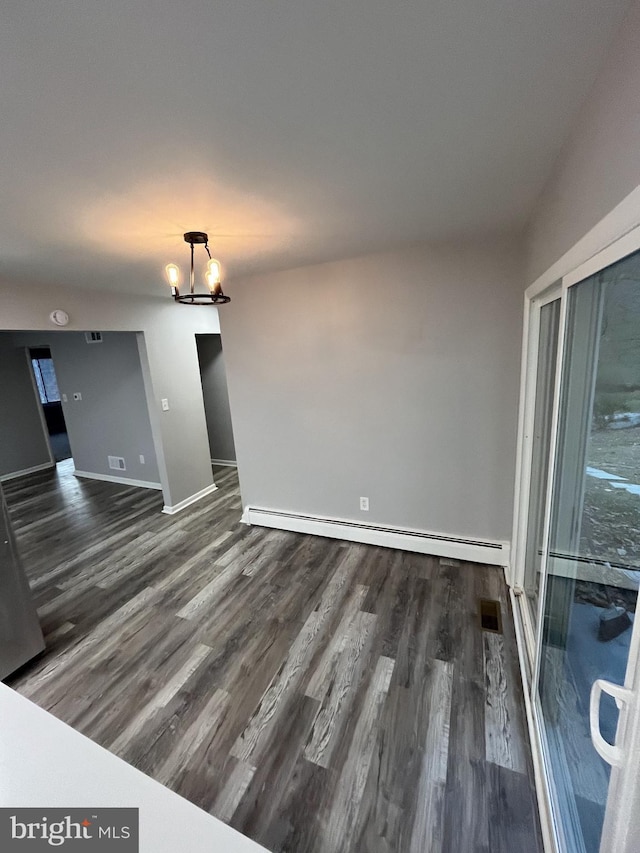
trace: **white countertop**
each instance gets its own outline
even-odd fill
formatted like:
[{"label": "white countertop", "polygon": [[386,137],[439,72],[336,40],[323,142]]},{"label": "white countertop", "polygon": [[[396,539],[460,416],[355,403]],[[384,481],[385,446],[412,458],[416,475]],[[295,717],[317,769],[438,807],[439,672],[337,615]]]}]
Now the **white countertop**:
[{"label": "white countertop", "polygon": [[265,853],[265,849],[118,758],[0,682],[0,807],[45,807],[79,808],[139,807],[140,853],[176,853],[179,849],[193,853]]}]

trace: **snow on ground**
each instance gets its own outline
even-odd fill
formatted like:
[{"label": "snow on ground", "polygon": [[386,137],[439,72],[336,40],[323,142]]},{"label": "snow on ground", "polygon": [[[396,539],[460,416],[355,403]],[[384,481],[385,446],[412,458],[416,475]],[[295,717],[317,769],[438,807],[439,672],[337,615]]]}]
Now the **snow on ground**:
[{"label": "snow on ground", "polygon": [[587,474],[598,479],[608,480],[612,481],[617,480],[622,480],[626,479],[599,469],[587,466],[586,471]]}]

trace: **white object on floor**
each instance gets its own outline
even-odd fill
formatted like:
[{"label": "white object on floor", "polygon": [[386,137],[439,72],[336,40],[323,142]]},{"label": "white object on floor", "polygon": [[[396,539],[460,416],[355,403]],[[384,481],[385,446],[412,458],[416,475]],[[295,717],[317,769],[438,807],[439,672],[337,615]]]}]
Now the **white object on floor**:
[{"label": "white object on floor", "polygon": [[268,853],[265,849],[144,774],[60,721],[0,682],[0,807],[86,808],[139,807],[140,853],[175,853],[182,850],[192,853]]}]

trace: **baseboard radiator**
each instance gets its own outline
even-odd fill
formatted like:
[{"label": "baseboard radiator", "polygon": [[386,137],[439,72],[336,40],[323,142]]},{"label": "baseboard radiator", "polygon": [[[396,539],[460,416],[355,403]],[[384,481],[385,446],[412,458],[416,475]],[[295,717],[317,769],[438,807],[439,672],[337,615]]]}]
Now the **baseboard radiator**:
[{"label": "baseboard radiator", "polygon": [[260,526],[340,539],[436,556],[500,566],[507,568],[509,564],[510,544],[506,541],[481,540],[410,529],[369,524],[358,521],[316,516],[248,506],[244,509],[242,520],[246,524]]}]

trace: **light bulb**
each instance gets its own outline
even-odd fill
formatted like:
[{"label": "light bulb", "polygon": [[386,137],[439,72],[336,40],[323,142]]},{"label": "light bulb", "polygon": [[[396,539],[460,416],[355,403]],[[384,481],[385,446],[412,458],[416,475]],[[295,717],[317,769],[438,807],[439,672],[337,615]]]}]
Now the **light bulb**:
[{"label": "light bulb", "polygon": [[220,282],[221,274],[221,266],[219,261],[215,259],[210,259],[207,265],[206,280],[209,289],[212,294],[219,293],[221,290]]},{"label": "light bulb", "polygon": [[179,281],[179,269],[177,265],[173,264],[168,264],[165,268],[165,270],[169,284],[173,288],[177,288]]}]

